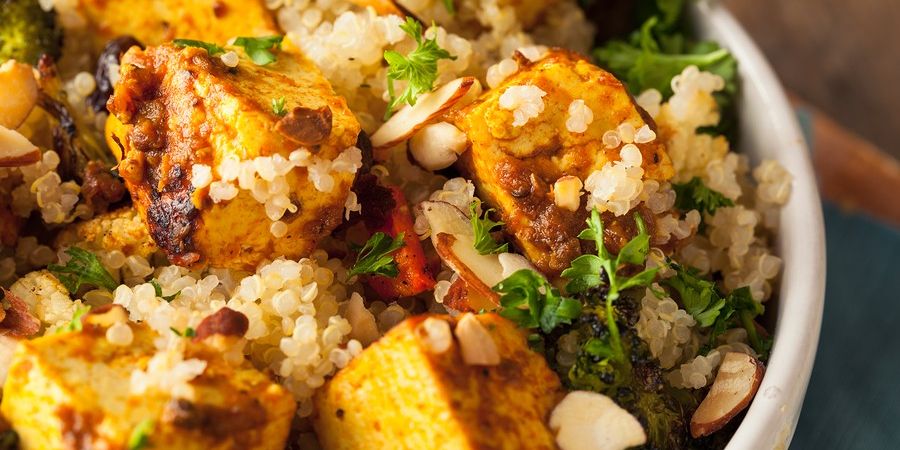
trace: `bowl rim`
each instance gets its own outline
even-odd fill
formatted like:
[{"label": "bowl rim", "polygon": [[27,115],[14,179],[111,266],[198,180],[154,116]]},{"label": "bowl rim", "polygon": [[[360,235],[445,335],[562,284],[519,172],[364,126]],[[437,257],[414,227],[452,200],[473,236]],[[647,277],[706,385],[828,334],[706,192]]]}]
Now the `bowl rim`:
[{"label": "bowl rim", "polygon": [[[756,108],[754,118],[744,110],[741,115],[742,130],[759,125],[759,114],[768,115],[768,121],[775,125],[770,131],[772,145],[765,150],[745,148],[752,158],[768,157],[777,159],[791,174],[794,180],[790,200],[781,212],[776,247],[784,263],[778,294],[779,298],[774,337],[774,345],[762,383],[743,420],[727,445],[727,450],[787,448],[794,434],[813,366],[821,327],[825,288],[825,235],[821,203],[806,141],[780,82],[762,53],[743,28],[720,1],[699,1],[691,7],[693,23],[699,36],[713,39],[730,50],[737,60],[743,98],[741,108]],[[749,96],[755,96],[753,105],[744,104]]]}]

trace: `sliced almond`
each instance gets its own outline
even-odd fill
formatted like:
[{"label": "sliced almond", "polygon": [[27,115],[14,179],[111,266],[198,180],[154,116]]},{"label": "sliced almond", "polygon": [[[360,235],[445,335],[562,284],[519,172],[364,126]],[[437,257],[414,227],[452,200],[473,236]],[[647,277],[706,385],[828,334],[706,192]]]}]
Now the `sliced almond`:
[{"label": "sliced almond", "polygon": [[36,104],[38,97],[38,85],[31,66],[11,60],[0,65],[0,84],[3,88],[3,94],[0,98],[0,126],[12,129],[18,128],[26,119]]},{"label": "sliced almond", "polygon": [[451,108],[468,98],[467,94],[479,82],[473,77],[463,77],[451,81],[432,92],[419,96],[414,106],[406,105],[396,113],[375,132],[371,137],[372,146],[377,150],[391,147],[410,138],[417,131],[426,125],[433,122]]},{"label": "sliced almond", "polygon": [[474,314],[470,313],[464,313],[457,323],[454,332],[459,342],[462,356],[465,363],[469,365],[490,366],[498,365],[501,360],[500,355],[495,342],[489,331],[485,328]]},{"label": "sliced almond", "polygon": [[432,240],[441,259],[464,280],[469,288],[469,292],[473,291],[482,296],[489,299],[494,309],[499,303],[499,295],[490,288],[503,280],[502,275],[503,270],[497,255],[480,255],[474,248],[474,241],[471,236],[461,235],[453,235],[446,233],[432,234]]},{"label": "sliced almond", "polygon": [[450,167],[467,148],[468,144],[468,139],[466,135],[452,124],[445,122],[438,122],[425,126],[413,135],[409,143],[409,151],[417,163],[426,170],[435,171]]},{"label": "sliced almond", "polygon": [[2,309],[2,319],[0,319],[0,334],[8,335],[16,337],[29,337],[39,333],[41,326],[41,322],[32,312],[27,304],[21,298],[4,288],[0,288],[0,298],[3,304]]},{"label": "sliced almond", "polygon": [[41,153],[38,147],[33,144],[19,132],[0,126],[0,167],[18,167],[33,164],[41,160]]},{"label": "sliced almond", "polygon": [[452,204],[441,201],[425,201],[420,203],[418,207],[428,221],[433,236],[439,233],[448,233],[454,235],[464,235],[471,236],[474,234],[471,226],[470,220],[465,213]]},{"label": "sliced almond", "polygon": [[574,391],[569,393],[554,409],[550,417],[549,426],[556,434],[556,442],[561,450],[622,450],[646,443],[646,434],[638,420],[608,397],[599,393],[584,391]]},{"label": "sliced almond", "polygon": [[716,377],[707,395],[692,416],[690,426],[692,437],[697,438],[709,435],[721,429],[734,417],[749,405],[758,389],[764,374],[765,369],[763,364],[753,356],[738,352],[729,352],[724,357]]}]

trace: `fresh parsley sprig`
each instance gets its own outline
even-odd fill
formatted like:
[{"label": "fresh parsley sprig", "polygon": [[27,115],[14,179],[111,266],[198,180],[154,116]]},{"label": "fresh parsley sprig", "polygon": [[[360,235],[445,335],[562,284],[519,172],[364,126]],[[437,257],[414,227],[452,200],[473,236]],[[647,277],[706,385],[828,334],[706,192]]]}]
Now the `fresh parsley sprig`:
[{"label": "fresh parsley sprig", "polygon": [[281,117],[285,116],[287,113],[285,106],[286,101],[283,96],[277,99],[273,98],[271,101],[271,105],[272,111],[276,116]]},{"label": "fresh parsley sprig", "polygon": [[163,295],[162,288],[158,281],[156,279],[152,279],[148,282],[154,287],[156,297],[161,298],[167,302],[172,302],[181,292],[180,290],[172,295],[166,296]]},{"label": "fresh parsley sprig", "polygon": [[[396,51],[390,50],[384,52],[384,58],[388,64],[387,81],[387,88],[390,99],[383,119],[387,120],[398,106],[406,103],[413,106],[420,95],[431,91],[438,75],[437,70],[437,62],[442,59],[454,60],[457,58],[437,44],[436,38],[425,39],[421,23],[408,16],[405,23],[400,26],[402,30],[415,39],[417,48],[405,56]],[[406,81],[406,88],[398,95],[395,91],[394,83],[401,80]]]},{"label": "fresh parsley sprig", "polygon": [[183,332],[173,327],[170,327],[170,330],[175,334],[180,337],[188,338],[192,338],[196,336],[196,332],[194,328],[190,327],[186,327],[184,331]]},{"label": "fresh parsley sprig", "polygon": [[64,332],[79,332],[83,330],[83,325],[81,320],[83,316],[89,312],[91,308],[88,306],[78,306],[74,312],[72,317],[70,321],[66,324],[60,327],[56,331],[57,333]]},{"label": "fresh parsley sprig", "polygon": [[255,37],[239,37],[234,40],[233,45],[242,47],[253,62],[258,65],[267,65],[275,62],[277,59],[275,55],[272,51],[274,49],[280,49],[284,36],[277,36]]},{"label": "fresh parsley sprig", "polygon": [[719,192],[711,189],[705,185],[699,177],[693,177],[688,183],[673,184],[672,187],[676,194],[676,201],[675,205],[679,210],[684,211],[697,210],[703,213],[713,214],[719,207],[725,207],[734,206],[734,202]]},{"label": "fresh parsley sprig", "polygon": [[194,47],[204,49],[211,56],[218,56],[225,53],[226,49],[216,44],[192,39],[174,39],[173,44],[177,47]]},{"label": "fresh parsley sprig", "polygon": [[615,321],[613,305],[623,291],[628,289],[650,285],[658,272],[658,268],[646,269],[634,275],[620,275],[618,270],[627,265],[643,265],[649,252],[649,236],[642,218],[638,212],[633,215],[639,233],[622,248],[618,255],[613,256],[606,248],[603,240],[604,226],[598,211],[594,209],[587,221],[588,228],[579,233],[579,239],[595,241],[597,251],[596,255],[583,255],[573,260],[571,267],[562,272],[561,276],[570,280],[565,289],[570,292],[581,292],[606,284],[608,288],[605,301],[605,316],[610,335],[609,342],[595,342],[591,345],[594,350],[605,354],[620,362],[624,360],[624,352],[618,327]]},{"label": "fresh parsley sprig", "polygon": [[753,298],[749,287],[745,286],[734,290],[725,297],[720,293],[714,282],[702,279],[697,275],[695,270],[672,263],[671,268],[676,272],[675,276],[665,280],[661,283],[673,289],[685,310],[692,315],[700,327],[710,329],[708,347],[714,346],[719,336],[734,327],[743,327],[747,332],[751,347],[765,358],[771,346],[771,340],[760,337],[753,320],[764,312],[764,306]]},{"label": "fresh parsley sprig", "polygon": [[490,209],[484,212],[483,218],[479,218],[477,211],[478,202],[474,201],[469,204],[471,225],[474,233],[474,248],[482,255],[504,253],[508,251],[508,243],[500,244],[495,241],[490,233],[505,223],[502,222],[495,222],[489,219],[489,215],[494,209]]},{"label": "fresh parsley sprig", "polygon": [[516,272],[493,287],[493,290],[501,294],[500,301],[501,308],[499,314],[515,323],[520,327],[528,329],[540,328],[541,332],[548,333],[561,324],[569,324],[581,314],[582,306],[580,302],[574,299],[565,297],[542,276],[529,269],[523,269]]},{"label": "fresh parsley sprig", "polygon": [[72,295],[76,293],[82,285],[91,285],[111,291],[115,290],[118,284],[94,254],[86,250],[76,247],[70,247],[64,252],[72,258],[64,265],[52,264],[48,266],[48,270],[59,279]]},{"label": "fresh parsley sprig", "polygon": [[348,273],[348,276],[352,276],[364,274],[387,276],[388,277],[396,277],[399,273],[397,265],[391,253],[399,249],[404,246],[404,233],[398,233],[396,237],[392,238],[383,232],[377,232],[371,236],[364,246],[360,249],[355,263]]},{"label": "fresh parsley sprig", "polygon": [[150,445],[150,436],[153,432],[155,427],[154,421],[150,419],[145,419],[136,425],[129,437],[127,444],[128,446],[128,450],[142,450],[146,448]]}]

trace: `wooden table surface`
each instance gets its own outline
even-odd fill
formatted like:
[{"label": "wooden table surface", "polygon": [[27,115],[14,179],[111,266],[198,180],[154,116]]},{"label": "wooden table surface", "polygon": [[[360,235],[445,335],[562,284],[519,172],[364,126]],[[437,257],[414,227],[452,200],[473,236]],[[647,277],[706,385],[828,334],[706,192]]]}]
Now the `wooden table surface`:
[{"label": "wooden table surface", "polygon": [[823,199],[833,202],[845,209],[862,212],[896,227],[900,227],[900,162],[861,137],[849,131],[828,116],[795,99],[794,104],[801,111],[810,112],[811,146],[813,163],[818,179],[820,191]]}]

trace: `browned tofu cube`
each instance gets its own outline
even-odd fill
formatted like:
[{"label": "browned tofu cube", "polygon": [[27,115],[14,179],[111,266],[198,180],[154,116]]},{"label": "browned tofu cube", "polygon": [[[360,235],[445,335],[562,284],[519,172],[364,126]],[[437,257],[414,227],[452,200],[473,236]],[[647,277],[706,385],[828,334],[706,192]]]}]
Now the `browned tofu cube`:
[{"label": "browned tofu cube", "polygon": [[[560,382],[541,356],[529,349],[525,336],[514,324],[494,314],[483,314],[476,317],[495,343],[501,361],[496,365],[469,365],[463,360],[460,341],[456,338],[444,352],[436,353],[424,338],[420,327],[428,316],[415,316],[398,325],[354,360],[323,387],[315,397],[316,415],[314,422],[321,444],[326,450],[359,449],[556,449],[554,437],[546,424],[550,412],[562,396]],[[445,316],[430,316],[448,320],[453,328],[457,323]]]}]

